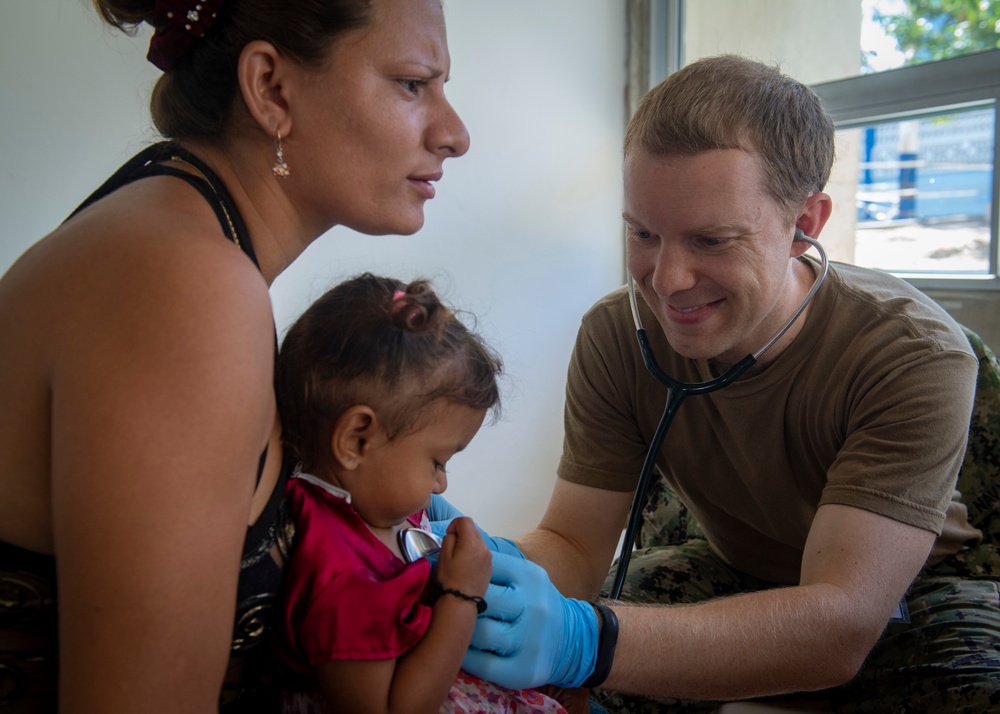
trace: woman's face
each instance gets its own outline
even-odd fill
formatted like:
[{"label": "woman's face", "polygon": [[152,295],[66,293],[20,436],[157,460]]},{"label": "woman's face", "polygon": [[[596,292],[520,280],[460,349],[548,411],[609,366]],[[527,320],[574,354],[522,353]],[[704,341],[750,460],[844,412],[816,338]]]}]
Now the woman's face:
[{"label": "woman's face", "polygon": [[284,154],[297,180],[304,202],[303,211],[328,227],[339,224],[367,234],[410,234],[422,227],[424,203],[435,196],[434,182],[441,178],[444,159],[463,155],[469,148],[469,136],[463,123],[445,97],[444,84],[451,70],[441,0],[375,0],[370,25],[336,40],[326,68],[309,72],[290,100],[293,121]]}]

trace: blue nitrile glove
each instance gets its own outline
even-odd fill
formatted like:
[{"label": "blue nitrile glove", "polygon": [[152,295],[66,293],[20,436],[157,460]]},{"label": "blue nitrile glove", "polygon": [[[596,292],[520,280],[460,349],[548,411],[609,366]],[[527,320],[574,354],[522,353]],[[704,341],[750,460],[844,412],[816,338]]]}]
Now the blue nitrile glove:
[{"label": "blue nitrile glove", "polygon": [[465,515],[439,494],[432,494],[430,504],[426,510],[428,518],[432,522],[449,522],[455,518]]},{"label": "blue nitrile glove", "polygon": [[488,610],[478,617],[470,646],[461,666],[470,673],[512,689],[534,688],[546,684],[569,688],[579,687],[593,673],[597,660],[599,625],[594,607],[587,602],[563,597],[551,582],[543,568],[527,560],[498,553],[493,555],[493,574],[485,596]]},{"label": "blue nitrile glove", "polygon": [[[453,519],[464,515],[443,497],[437,494],[432,494],[431,503],[427,510],[428,518],[430,522],[430,530],[440,537],[444,537],[449,524]],[[488,548],[495,553],[501,553],[521,558],[525,558],[514,542],[507,538],[491,536],[476,524],[476,526]]]}]

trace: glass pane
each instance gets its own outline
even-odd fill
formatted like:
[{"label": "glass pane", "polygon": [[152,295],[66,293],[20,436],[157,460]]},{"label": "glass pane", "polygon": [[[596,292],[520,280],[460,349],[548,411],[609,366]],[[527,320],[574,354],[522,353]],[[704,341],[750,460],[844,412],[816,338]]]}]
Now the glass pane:
[{"label": "glass pane", "polygon": [[994,145],[995,107],[991,107],[877,124],[858,128],[860,151],[857,197],[857,220],[855,262],[859,265],[898,272],[936,273],[941,272],[988,273]]},{"label": "glass pane", "polygon": [[862,0],[862,29],[861,33],[862,73],[878,72],[899,67],[961,56],[1000,48],[1000,0],[938,0],[932,3],[925,0]]}]

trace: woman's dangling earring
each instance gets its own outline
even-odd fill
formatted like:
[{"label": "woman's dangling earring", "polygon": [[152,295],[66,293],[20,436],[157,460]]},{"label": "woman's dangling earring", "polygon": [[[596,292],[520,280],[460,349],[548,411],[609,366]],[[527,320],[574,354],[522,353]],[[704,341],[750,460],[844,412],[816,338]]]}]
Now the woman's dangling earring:
[{"label": "woman's dangling earring", "polygon": [[276,160],[273,166],[272,170],[275,176],[280,179],[286,179],[290,174],[290,170],[288,165],[284,159],[281,134],[278,130],[277,135]]}]

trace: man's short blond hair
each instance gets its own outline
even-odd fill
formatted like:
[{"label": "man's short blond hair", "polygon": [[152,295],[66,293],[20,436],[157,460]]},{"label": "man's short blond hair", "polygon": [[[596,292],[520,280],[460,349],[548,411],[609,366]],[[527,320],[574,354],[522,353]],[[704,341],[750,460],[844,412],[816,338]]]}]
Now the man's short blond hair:
[{"label": "man's short blond hair", "polygon": [[777,68],[735,55],[721,55],[696,61],[669,76],[645,95],[627,127],[624,148],[625,157],[639,150],[653,156],[690,155],[718,149],[741,149],[759,155],[766,177],[767,189],[785,210],[792,212],[809,196],[823,190],[829,178],[834,156],[834,125],[817,95],[804,84],[785,75]]}]

